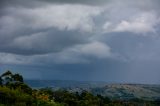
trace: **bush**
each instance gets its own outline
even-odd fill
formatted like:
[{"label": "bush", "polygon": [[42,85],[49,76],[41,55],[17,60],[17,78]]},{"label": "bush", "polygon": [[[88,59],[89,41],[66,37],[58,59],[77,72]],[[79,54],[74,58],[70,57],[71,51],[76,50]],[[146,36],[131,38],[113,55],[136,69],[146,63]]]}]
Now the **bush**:
[{"label": "bush", "polygon": [[12,104],[23,103],[24,104],[25,103],[27,105],[31,105],[33,101],[33,98],[29,95],[22,92],[17,89],[16,90],[8,88],[9,87],[2,86],[4,87],[0,87],[0,95],[1,93],[0,98],[0,103],[5,104]]}]

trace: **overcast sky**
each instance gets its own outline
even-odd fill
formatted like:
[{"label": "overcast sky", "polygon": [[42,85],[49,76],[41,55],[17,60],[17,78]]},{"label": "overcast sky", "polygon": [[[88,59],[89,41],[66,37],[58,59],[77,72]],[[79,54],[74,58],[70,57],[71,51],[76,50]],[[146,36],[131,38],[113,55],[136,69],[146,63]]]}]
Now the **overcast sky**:
[{"label": "overcast sky", "polygon": [[160,84],[160,10],[160,0],[1,0],[0,3],[0,73],[1,73],[8,69],[22,74],[27,79],[46,79],[67,80],[100,81],[112,82],[119,83],[123,82],[128,83],[141,83]]}]

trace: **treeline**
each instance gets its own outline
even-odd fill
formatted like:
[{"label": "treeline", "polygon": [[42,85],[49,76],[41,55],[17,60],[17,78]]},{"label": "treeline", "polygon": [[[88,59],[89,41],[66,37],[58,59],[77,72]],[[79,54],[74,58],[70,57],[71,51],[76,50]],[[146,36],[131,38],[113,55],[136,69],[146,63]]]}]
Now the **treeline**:
[{"label": "treeline", "polygon": [[138,99],[128,100],[130,101],[115,100],[111,100],[107,97],[104,97],[100,95],[94,95],[91,93],[86,91],[80,92],[82,93],[75,92],[71,92],[64,90],[59,90],[53,91],[51,88],[35,89],[30,88],[28,85],[23,82],[23,78],[21,75],[17,74],[13,74],[12,72],[8,71],[7,71],[0,76],[0,106],[160,106],[160,102],[158,101],[146,101]]}]

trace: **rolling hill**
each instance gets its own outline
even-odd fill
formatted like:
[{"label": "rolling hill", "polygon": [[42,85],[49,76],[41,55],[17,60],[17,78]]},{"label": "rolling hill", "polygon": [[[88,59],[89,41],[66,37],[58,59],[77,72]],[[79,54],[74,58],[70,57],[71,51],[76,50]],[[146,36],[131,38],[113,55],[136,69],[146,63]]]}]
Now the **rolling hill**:
[{"label": "rolling hill", "polygon": [[99,94],[103,96],[106,96],[112,99],[116,99],[127,100],[138,98],[138,99],[149,100],[160,100],[160,85],[146,84],[110,84],[105,82],[101,82],[77,81],[69,81],[51,80],[32,80],[28,80],[25,82],[31,86],[31,87],[36,88],[41,88],[50,87],[54,90],[60,89],[64,89],[69,91],[72,92],[81,92],[84,90],[88,91],[94,94],[94,95],[98,95]]}]

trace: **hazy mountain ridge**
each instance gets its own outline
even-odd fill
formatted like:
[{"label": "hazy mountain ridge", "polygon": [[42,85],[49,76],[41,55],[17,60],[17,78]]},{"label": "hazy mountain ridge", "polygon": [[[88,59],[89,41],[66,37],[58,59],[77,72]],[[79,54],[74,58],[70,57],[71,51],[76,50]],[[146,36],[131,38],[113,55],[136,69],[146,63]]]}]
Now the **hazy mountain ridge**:
[{"label": "hazy mountain ridge", "polygon": [[82,81],[65,81],[55,80],[51,81],[39,80],[41,81],[35,80],[27,80],[26,83],[28,83],[31,87],[36,88],[52,87],[54,89],[65,89],[71,92],[81,92],[84,90],[91,92],[96,95],[99,94],[105,96],[107,96],[113,99],[120,99],[124,100],[133,99],[137,98],[147,100],[160,100],[160,85],[142,84],[111,84],[104,82],[92,82],[86,81],[88,82]]}]

